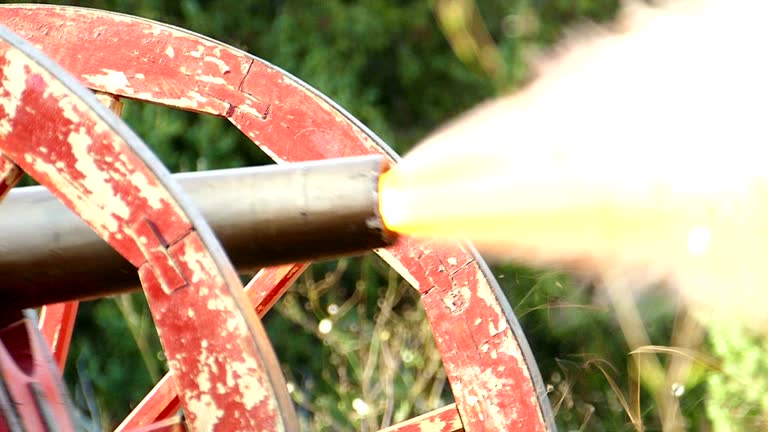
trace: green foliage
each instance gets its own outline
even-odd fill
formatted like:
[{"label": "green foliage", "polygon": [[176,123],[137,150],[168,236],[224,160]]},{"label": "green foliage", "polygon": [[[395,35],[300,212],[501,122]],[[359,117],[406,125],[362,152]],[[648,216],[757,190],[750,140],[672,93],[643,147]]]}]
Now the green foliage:
[{"label": "green foliage", "polygon": [[127,100],[123,112],[123,118],[145,142],[149,143],[158,156],[171,171],[180,172],[230,168],[242,166],[260,165],[271,162],[247,137],[237,131],[226,119],[172,110],[158,106],[140,104]]},{"label": "green foliage", "polygon": [[266,318],[271,340],[275,341],[287,334],[295,335],[297,344],[275,344],[280,360],[291,366],[285,370],[305,431],[375,430],[447,404],[453,399],[447,390],[446,379],[429,325],[418,303],[418,293],[404,282],[380,258],[370,257],[314,265]]},{"label": "green foliage", "polygon": [[715,354],[722,359],[721,369],[708,375],[708,397],[706,408],[715,431],[732,431],[765,430],[768,426],[768,358],[765,354],[766,350],[766,341],[764,337],[755,336],[742,326],[732,322],[719,322],[710,326],[710,340]]},{"label": "green foliage", "polygon": [[[565,430],[614,431],[635,430],[620,402],[631,390],[631,381],[627,378],[632,362],[614,311],[609,301],[594,287],[557,272],[545,272],[507,265],[496,270],[497,277],[515,312],[535,353],[544,381],[548,385],[550,397],[559,427]],[[653,341],[660,343],[668,340],[674,312],[671,307],[664,307],[664,299],[649,297],[643,300],[653,307],[644,307],[644,320]],[[642,421],[650,431],[658,426],[658,413],[649,402]],[[648,391],[643,391],[641,400],[650,400],[651,396]]]},{"label": "green foliage", "polygon": [[72,343],[65,372],[65,378],[69,385],[75,402],[86,417],[92,419],[93,430],[109,429],[128,414],[132,405],[138,403],[166,370],[163,352],[155,332],[154,325],[142,294],[136,293],[112,299],[81,303]]}]

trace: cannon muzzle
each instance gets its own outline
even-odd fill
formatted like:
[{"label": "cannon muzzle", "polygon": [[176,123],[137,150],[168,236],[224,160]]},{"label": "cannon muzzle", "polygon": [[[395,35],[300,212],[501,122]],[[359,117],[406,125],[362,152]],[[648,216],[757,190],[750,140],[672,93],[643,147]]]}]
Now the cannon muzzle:
[{"label": "cannon muzzle", "polygon": [[[397,236],[385,228],[378,210],[378,178],[388,165],[384,158],[367,156],[323,161],[178,174],[174,176],[198,207],[218,237],[237,270],[242,273],[253,273],[266,266],[356,254],[391,244]],[[140,287],[136,269],[99,237],[77,216],[41,186],[12,189],[0,206],[0,305],[22,308],[76,299],[84,299],[127,291]]]}]

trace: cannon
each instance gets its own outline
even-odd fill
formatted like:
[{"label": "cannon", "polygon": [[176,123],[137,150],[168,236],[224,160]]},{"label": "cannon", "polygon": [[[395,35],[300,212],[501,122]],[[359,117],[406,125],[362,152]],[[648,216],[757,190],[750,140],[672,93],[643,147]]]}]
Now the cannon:
[{"label": "cannon", "polygon": [[[255,167],[183,174],[172,176],[192,199],[230,256],[237,271],[242,274],[255,274],[261,267],[354,254],[393,244],[397,236],[385,228],[378,212],[377,187],[378,174],[388,164],[380,155],[277,166]],[[140,283],[134,267],[91,230],[85,223],[42,187],[25,187],[10,191],[2,204],[4,212],[0,214],[0,231],[6,234],[0,240],[0,259],[0,279],[7,282],[1,289],[4,308],[20,309],[79,299],[94,298],[139,288]]]},{"label": "cannon", "polygon": [[[551,431],[556,429],[546,391],[523,332],[482,258],[467,244],[444,245],[418,241],[388,232],[378,219],[376,185],[379,173],[398,156],[370,131],[323,95],[284,71],[252,55],[188,31],[140,18],[89,9],[36,5],[2,5],[0,13],[0,119],[0,230],[0,430],[74,430],[71,408],[59,377],[71,338],[77,301],[140,287],[145,294],[171,370],[120,425],[119,431],[200,430],[298,430],[296,415],[274,353],[259,320],[306,267],[309,260],[373,249],[420,293],[456,402],[392,427],[388,431],[428,430],[451,431]],[[172,176],[117,115],[122,97],[226,118],[282,166]],[[12,189],[24,171],[42,186]],[[244,290],[237,272],[259,269]],[[29,307],[41,306],[39,323]],[[205,198],[227,200],[225,207]]]}]

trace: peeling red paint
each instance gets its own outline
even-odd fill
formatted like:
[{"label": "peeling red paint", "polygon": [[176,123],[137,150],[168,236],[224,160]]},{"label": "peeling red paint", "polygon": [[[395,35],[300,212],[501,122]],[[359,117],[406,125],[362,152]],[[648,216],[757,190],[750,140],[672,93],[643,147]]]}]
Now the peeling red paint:
[{"label": "peeling red paint", "polygon": [[[59,7],[0,6],[0,21],[38,45],[91,88],[128,97],[226,117],[277,161],[286,162],[386,152],[383,146],[329,102],[279,70],[240,51],[186,32],[147,21],[101,12]],[[542,431],[548,429],[541,408],[547,396],[538,397],[530,370],[518,338],[499,305],[499,301],[472,253],[463,247],[446,247],[404,239],[397,246],[378,252],[420,292],[467,431]],[[198,326],[201,305],[213,305],[213,315],[230,318],[235,329],[243,322],[223,312],[231,307],[223,298],[199,291],[182,288],[169,297],[146,266],[141,267],[152,306],[166,321],[157,324],[162,333],[181,334],[186,326]],[[243,364],[237,353],[244,341],[235,337],[228,348],[217,335],[210,335],[204,348],[201,334],[195,345],[182,338],[171,342],[180,355],[212,358],[217,366],[230,354],[234,363]],[[178,257],[194,238],[184,220],[173,220],[181,229],[169,234],[170,226],[158,228],[185,278],[195,278],[201,271]],[[183,375],[178,378],[181,389],[196,386],[225,369],[203,371],[198,363],[183,366],[172,358],[171,365]],[[215,417],[220,405],[207,403],[199,393],[184,396],[188,412],[193,404],[192,417],[206,411]],[[138,267],[147,259],[128,239],[123,244],[114,239],[119,251],[132,255]],[[35,155],[48,164],[72,160],[66,152],[55,157]],[[192,318],[185,306],[195,302]],[[265,297],[279,298],[279,287],[275,292]],[[103,137],[97,133],[92,138],[98,144]],[[209,394],[216,395],[215,385],[210,385]],[[53,126],[66,131],[67,123]],[[129,190],[131,197],[140,191]],[[238,374],[230,368],[231,377]]]},{"label": "peeling red paint", "polygon": [[405,239],[382,255],[389,263],[396,259],[409,273],[408,278],[415,280],[423,301],[466,431],[543,431],[547,430],[529,370],[518,342],[491,288],[473,257],[464,248],[433,245],[426,243],[419,244],[410,239]]},{"label": "peeling red paint", "polygon": [[260,317],[264,315],[298,278],[308,266],[307,262],[298,264],[286,265],[263,269],[257,273],[249,283],[245,287],[245,292],[249,299],[253,305],[256,312]]},{"label": "peeling red paint", "polygon": [[149,266],[158,279],[162,287],[166,294],[170,294],[179,289],[186,287],[188,283],[187,279],[181,274],[178,263],[170,256],[169,252],[166,248],[167,244],[151,220],[147,219],[143,219],[128,227],[126,231],[129,235],[133,237],[146,261],[144,266]]},{"label": "peeling red paint", "polygon": [[[56,363],[60,370],[64,370],[66,363],[75,324],[79,303],[78,301],[71,301],[62,303],[50,304],[42,307],[39,318],[38,327],[50,350]],[[99,93],[95,95],[99,101],[119,116],[122,111],[122,104],[117,97],[107,94]]]},{"label": "peeling red paint", "polygon": [[[44,49],[47,54],[93,89],[126,97],[229,118],[234,124],[279,161],[317,160],[331,157],[371,154],[378,147],[367,135],[319,97],[289,78],[281,71],[243,52],[201,37],[193,33],[139,19],[130,20],[126,17],[106,12],[74,8],[31,5],[0,6],[0,20],[22,36]],[[294,142],[302,142],[301,151],[289,150]],[[281,146],[283,151],[275,152],[275,145]]]},{"label": "peeling red paint", "polygon": [[[64,82],[65,77],[55,75],[29,56],[34,54],[0,42],[0,135],[0,150],[76,212],[101,236],[138,268],[175,381],[193,430],[290,430],[296,425],[289,400],[273,391],[273,385],[282,390],[285,385],[270,345],[256,316],[251,312],[237,275],[224,257],[215,258],[200,238],[200,226],[194,226],[186,213],[159,179],[162,175],[169,181],[169,173],[152,171],[137,151],[140,142],[119,135],[110,124],[118,120],[97,113],[98,101],[74,93]],[[210,391],[211,382],[233,382],[226,393]],[[196,310],[199,321],[190,321],[186,313],[188,307]],[[216,244],[209,230],[207,244]]]},{"label": "peeling red paint", "polygon": [[[262,317],[271,307],[274,303],[295,281],[306,268],[308,264],[294,264],[263,269],[245,286],[245,293],[249,298],[257,314]],[[133,428],[146,425],[157,420],[165,418],[173,414],[181,407],[175,392],[170,374],[166,374],[153,389],[120,425],[115,432],[129,431]],[[194,309],[188,309],[187,313],[192,318],[196,317]]]},{"label": "peeling red paint", "polygon": [[[239,90],[253,60],[236,50],[177,28],[156,25],[151,21],[131,18],[107,12],[65,7],[49,7],[37,5],[15,5],[2,11],[4,24],[34,44],[44,46],[46,54],[66,67],[68,71],[81,78],[84,84],[94,89],[128,98],[143,99],[152,98],[156,102],[195,111],[219,115],[226,112],[230,104],[241,109],[258,112],[261,117],[266,110],[267,104]],[[176,78],[171,83],[164,80],[168,74]],[[107,56],[117,63],[105,65]],[[56,40],[53,46],[44,40]]]},{"label": "peeling red paint", "polygon": [[[12,64],[26,61],[18,51],[7,50],[0,59],[0,76],[14,85],[23,86],[24,90],[18,103],[21,107],[12,115],[0,116],[1,120],[9,123],[13,129],[5,134],[2,151],[42,184],[51,185],[52,191],[70,189],[67,195],[59,191],[57,196],[86,219],[91,214],[102,216],[88,221],[99,234],[104,237],[127,259],[137,266],[143,263],[146,259],[134,240],[117,229],[119,225],[127,223],[130,218],[148,217],[157,222],[159,231],[163,232],[167,242],[172,242],[191,229],[191,225],[165,191],[153,175],[132,168],[142,164],[137,155],[130,151],[122,151],[119,140],[111,129],[102,124],[86,104],[74,97],[69,97],[67,89],[42,68],[30,63],[25,65],[25,75],[18,75]],[[131,212],[132,207],[141,207],[146,215]],[[6,92],[5,97],[14,97]]]}]

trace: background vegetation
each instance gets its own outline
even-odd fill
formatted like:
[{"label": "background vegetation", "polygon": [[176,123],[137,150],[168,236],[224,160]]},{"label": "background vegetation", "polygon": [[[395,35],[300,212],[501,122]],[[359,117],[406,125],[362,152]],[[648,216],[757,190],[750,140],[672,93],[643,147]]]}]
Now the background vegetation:
[{"label": "background vegetation", "polygon": [[[280,0],[95,0],[58,2],[119,11],[174,24],[226,42],[272,62],[314,86],[352,113],[401,153],[441,123],[485,99],[520,86],[529,77],[523,51],[555,44],[565,27],[581,20],[609,21],[618,9],[617,0],[334,0],[312,1]],[[763,341],[729,325],[716,325],[707,333],[670,300],[650,293],[634,301],[611,303],[591,287],[562,275],[508,265],[494,269],[528,337],[548,387],[559,426],[565,431],[656,430],[677,423],[690,430],[764,430],[768,405]],[[370,256],[315,264],[264,319],[284,369],[306,430],[374,430],[449,403],[452,397],[417,294],[377,257]],[[88,429],[113,428],[165,372],[163,355],[141,293],[82,304],[66,377]],[[128,102],[123,116],[174,172],[268,163],[268,159],[224,120]],[[644,328],[644,339],[626,339],[620,331],[622,320]]]}]

